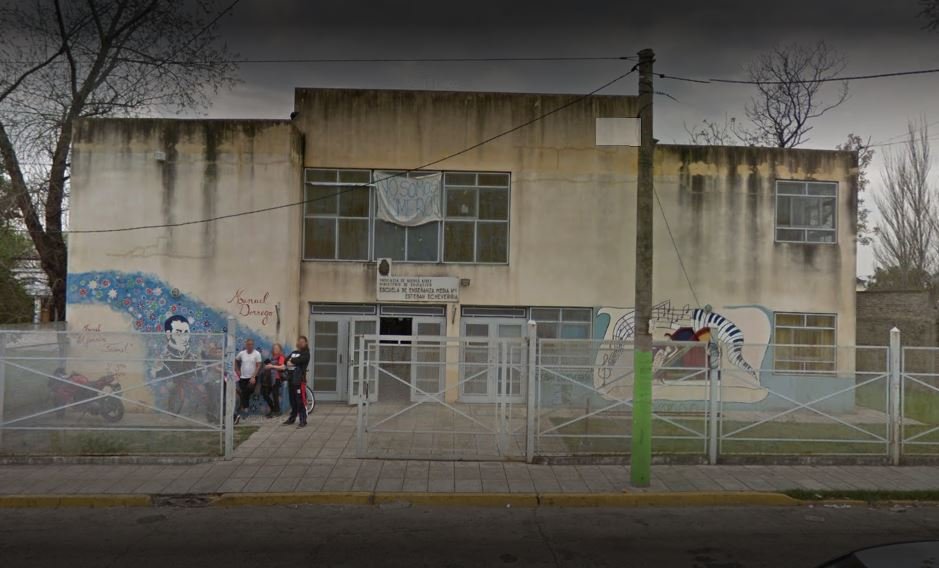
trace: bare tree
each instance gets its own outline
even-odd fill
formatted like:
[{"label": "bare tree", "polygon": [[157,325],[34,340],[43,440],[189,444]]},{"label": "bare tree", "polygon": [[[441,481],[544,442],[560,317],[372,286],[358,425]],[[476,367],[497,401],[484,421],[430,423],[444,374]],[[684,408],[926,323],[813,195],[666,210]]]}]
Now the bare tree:
[{"label": "bare tree", "polygon": [[807,142],[815,120],[845,102],[848,97],[848,83],[836,79],[846,66],[845,59],[822,41],[812,46],[793,44],[781,45],[760,56],[747,67],[748,81],[754,84],[756,92],[743,110],[747,121],[739,121],[733,118],[721,125],[705,120],[702,126],[686,128],[692,143],[710,143],[716,139],[723,145],[733,140],[746,145],[791,148]]},{"label": "bare tree", "polygon": [[[750,123],[748,127],[739,127],[735,132],[739,139],[748,145],[769,146],[789,148],[798,146],[808,141],[808,136],[813,127],[812,122],[843,103],[848,98],[848,87],[846,82],[833,81],[846,67],[845,59],[822,41],[811,47],[795,44],[782,45],[761,56],[747,67],[749,81],[754,82],[757,92],[745,108],[745,115]],[[824,96],[823,91],[830,82],[836,83],[835,91],[829,99]]]},{"label": "bare tree", "polygon": [[0,157],[7,175],[7,193],[14,203],[19,224],[26,229],[52,289],[54,318],[65,318],[67,250],[63,229],[66,214],[72,133],[76,120],[90,117],[131,115],[145,111],[187,109],[205,105],[212,94],[232,80],[234,65],[224,56],[225,48],[216,47],[218,21],[233,5],[220,12],[211,0],[182,3],[171,0],[37,0],[29,3],[9,0],[0,8]]},{"label": "bare tree", "polygon": [[883,192],[873,198],[882,218],[877,230],[877,242],[874,250],[879,272],[889,276],[893,287],[918,288],[928,286],[931,275],[935,274],[937,267],[937,246],[939,242],[939,232],[936,221],[937,205],[934,189],[929,182],[931,160],[928,127],[924,118],[919,126],[909,123],[909,138],[902,148],[884,153]]},{"label": "bare tree", "polygon": [[857,209],[857,240],[859,244],[868,245],[872,243],[871,230],[869,219],[870,210],[866,207],[864,198],[860,195],[869,187],[868,169],[874,157],[874,150],[870,144],[870,139],[865,140],[859,135],[852,133],[847,136],[847,140],[836,147],[837,150],[858,152],[858,186]]},{"label": "bare tree", "polygon": [[734,133],[734,129],[736,120],[733,116],[729,118],[725,115],[723,124],[705,119],[699,123],[690,127],[684,123],[684,129],[688,136],[691,144],[702,145],[732,145],[738,140]]},{"label": "bare tree", "polygon": [[919,16],[925,20],[925,24],[924,27],[929,30],[935,30],[939,29],[939,0],[921,0],[919,2],[921,9]]}]

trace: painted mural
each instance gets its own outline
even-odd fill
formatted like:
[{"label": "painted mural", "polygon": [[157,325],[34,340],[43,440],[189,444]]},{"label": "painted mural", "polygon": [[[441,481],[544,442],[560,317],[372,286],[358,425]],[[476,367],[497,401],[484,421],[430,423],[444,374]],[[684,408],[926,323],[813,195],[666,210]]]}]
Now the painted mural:
[{"label": "painted mural", "polygon": [[[195,393],[187,404],[200,407],[208,418],[218,413],[215,394],[204,386],[210,382],[203,373],[189,372],[200,367],[200,361],[221,356],[222,345],[219,337],[205,335],[225,333],[229,315],[240,316],[235,345],[239,348],[250,338],[266,355],[273,341],[270,337],[253,329],[246,322],[267,324],[278,315],[269,302],[269,293],[251,297],[244,289],[236,289],[226,301],[232,305],[231,312],[213,308],[151,274],[102,271],[69,274],[67,301],[70,306],[102,306],[120,314],[132,330],[139,332],[157,332],[166,336],[163,342],[146,341],[147,357],[156,361],[144,379],[151,388],[154,403],[175,413],[183,411],[179,393],[183,391]],[[252,400],[253,410],[261,411],[259,396]]]},{"label": "painted mural", "polygon": [[[713,338],[719,346],[725,365],[722,375],[722,394],[725,402],[754,403],[767,398],[768,390],[761,384],[760,371],[771,337],[770,313],[762,306],[737,306],[725,308],[721,314],[709,308],[676,307],[669,301],[664,301],[654,306],[652,314],[653,340],[657,342],[700,342],[705,345]],[[634,323],[635,310],[631,308],[602,308],[598,311],[595,334],[609,342],[610,347],[599,352],[597,363],[599,368],[594,378],[595,387],[607,397],[619,399],[629,398],[632,389],[631,358],[622,356],[627,352],[623,343],[632,340],[635,334]],[[659,400],[682,401],[704,401],[708,396],[703,373],[692,374],[689,370],[690,379],[673,381],[657,380],[653,386],[653,398]],[[657,371],[671,366],[685,368],[704,367],[704,345],[699,349],[673,347],[665,343],[654,349],[654,367]]]}]

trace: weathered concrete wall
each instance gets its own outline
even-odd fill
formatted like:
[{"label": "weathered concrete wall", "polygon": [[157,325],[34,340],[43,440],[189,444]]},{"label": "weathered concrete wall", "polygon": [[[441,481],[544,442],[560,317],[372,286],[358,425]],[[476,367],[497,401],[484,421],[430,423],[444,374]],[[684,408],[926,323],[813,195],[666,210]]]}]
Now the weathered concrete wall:
[{"label": "weathered concrete wall", "polygon": [[[699,301],[693,297],[657,205],[655,219],[655,301],[671,300],[673,305],[759,305],[771,310],[838,313],[838,341],[849,345],[854,339],[856,165],[853,154],[846,152],[662,145],[656,151],[656,188]],[[462,290],[463,304],[577,306],[631,306],[633,299],[637,149],[595,146],[595,118],[635,116],[636,100],[631,97],[595,97],[479,148],[426,168],[448,170],[508,171],[512,173],[510,259],[508,266],[429,265],[396,264],[395,273],[406,275],[449,275],[472,279],[472,285]],[[570,101],[572,96],[550,95],[301,89],[296,94],[297,125],[306,136],[305,167],[410,168],[427,164]],[[838,245],[774,243],[774,184],[777,179],[810,179],[839,182]],[[303,262],[300,302],[358,302],[375,300],[374,267],[362,263]]]},{"label": "weathered concrete wall", "polygon": [[[298,329],[295,305],[299,285],[300,227],[296,220],[296,208],[286,208],[185,226],[186,221],[220,217],[296,201],[300,185],[301,136],[288,121],[196,120],[91,120],[80,122],[75,131],[71,201],[71,228],[77,231],[69,236],[69,324],[77,330],[87,326],[107,330],[162,331],[164,321],[173,314],[189,318],[192,332],[221,330],[228,314],[237,317],[241,337],[254,337],[268,346],[275,340],[293,343]],[[81,230],[179,224],[183,226],[97,234],[81,234]]]}]

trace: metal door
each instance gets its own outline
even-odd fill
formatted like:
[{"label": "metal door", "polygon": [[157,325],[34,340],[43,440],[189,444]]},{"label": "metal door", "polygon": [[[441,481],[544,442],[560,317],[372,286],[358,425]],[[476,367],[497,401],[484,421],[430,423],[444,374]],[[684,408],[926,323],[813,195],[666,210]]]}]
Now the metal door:
[{"label": "metal door", "polygon": [[524,354],[517,350],[500,351],[501,343],[492,339],[504,339],[521,338],[525,336],[526,328],[525,322],[511,319],[494,319],[474,318],[463,320],[463,337],[468,339],[463,345],[461,357],[460,399],[466,402],[492,402],[503,397],[513,401],[522,401],[525,395],[525,386],[520,369],[523,363]]},{"label": "metal door", "polygon": [[377,326],[377,319],[373,317],[338,315],[312,315],[311,320],[311,378],[315,396],[321,400],[346,400],[353,396],[353,386],[349,380],[352,348],[350,338],[357,334],[375,333]]}]

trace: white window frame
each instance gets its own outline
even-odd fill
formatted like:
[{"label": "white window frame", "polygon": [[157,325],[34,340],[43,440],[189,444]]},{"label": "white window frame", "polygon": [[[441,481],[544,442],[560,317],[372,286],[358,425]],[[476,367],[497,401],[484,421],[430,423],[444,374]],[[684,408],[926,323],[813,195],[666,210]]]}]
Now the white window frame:
[{"label": "white window frame", "polygon": [[[839,225],[838,212],[839,182],[812,180],[789,180],[777,179],[774,186],[774,207],[773,216],[774,242],[787,243],[818,245],[838,245],[838,229]],[[833,228],[790,225],[779,225],[778,218],[781,199],[788,200],[792,199],[809,200],[832,200]],[[833,186],[835,195],[809,195],[808,190],[809,184],[826,185]],[[802,231],[803,240],[779,239],[779,229],[794,231]],[[834,237],[832,241],[822,241],[808,240],[808,234],[811,231],[830,233]],[[799,194],[779,192],[780,184],[793,185],[801,184],[803,190]]]},{"label": "white window frame", "polygon": [[[441,173],[441,194],[443,217],[441,221],[435,222],[437,226],[437,254],[435,260],[407,260],[410,227],[406,229],[405,244],[405,260],[395,260],[395,262],[413,264],[457,264],[507,266],[510,262],[511,238],[511,200],[512,178],[511,172],[499,171],[440,171],[422,170],[418,173],[432,174]],[[369,262],[377,260],[377,252],[376,240],[378,218],[375,192],[370,188],[369,195],[368,238],[368,259],[337,259],[340,242],[338,224],[341,219],[363,219],[359,217],[344,217],[339,215],[307,214],[306,203],[302,209],[302,262]],[[476,185],[468,186],[450,186],[456,188],[470,188],[476,190],[476,213],[474,218],[459,218],[458,222],[473,223],[473,261],[449,261],[445,259],[446,242],[445,229],[448,218],[446,211],[447,187],[446,180],[447,174],[467,174],[476,176]],[[336,240],[333,258],[319,258],[309,257],[306,250],[306,220],[319,218],[336,220]],[[506,228],[505,262],[479,262],[477,247],[479,222],[504,224]],[[506,191],[507,219],[501,220],[479,219],[479,189],[486,190],[502,190]],[[304,167],[304,200],[307,185],[323,187],[329,186],[342,187],[356,184],[352,183],[308,181],[308,173],[314,171],[344,171],[369,172],[369,184],[373,189],[376,171],[403,172],[394,168],[377,168],[373,169],[333,167]],[[503,175],[507,177],[506,186],[479,185],[479,175]]]},{"label": "white window frame", "polygon": [[[773,368],[775,373],[800,374],[831,374],[836,372],[838,367],[838,351],[837,332],[838,318],[837,314],[831,313],[799,312],[773,312],[773,335],[774,341]],[[832,345],[819,345],[788,343],[778,343],[778,332],[780,328],[795,330],[809,330],[832,331]],[[794,357],[789,359],[780,359],[779,348],[796,351],[800,348],[810,348],[812,347],[831,348],[832,358],[828,360],[811,360]],[[807,323],[808,317],[831,317],[833,322],[831,326],[809,326]],[[780,316],[796,316],[802,318],[802,325],[785,324],[781,325],[777,322]],[[831,369],[804,369],[805,364],[831,363]],[[779,363],[798,364],[802,365],[803,369],[788,369],[779,367]]]},{"label": "white window frame", "polygon": [[[443,216],[441,246],[441,261],[446,264],[508,265],[510,260],[511,240],[511,189],[512,183],[511,174],[507,172],[451,171],[443,173]],[[506,239],[505,262],[478,261],[479,254],[478,246],[479,223],[504,224],[506,228]],[[473,259],[469,261],[446,260],[446,226],[447,222],[473,224]],[[480,190],[506,190],[506,220],[501,220],[479,218]],[[450,217],[447,211],[447,196],[450,189],[458,190],[463,189],[475,190],[476,199],[474,217]],[[458,184],[447,185],[448,174],[461,175],[476,175],[476,182],[470,185]],[[506,185],[480,185],[479,180],[479,175],[505,175],[507,179]]]},{"label": "white window frame", "polygon": [[[367,217],[352,217],[339,215],[338,204],[339,195],[335,196],[337,200],[337,211],[335,215],[319,214],[307,214],[306,191],[307,186],[340,188],[361,185],[362,182],[343,183],[338,181],[339,175],[343,172],[369,172],[369,186],[373,178],[373,171],[359,168],[305,168],[303,192],[304,203],[302,209],[302,260],[320,262],[367,262],[374,256],[372,246],[374,231],[373,223],[374,197],[374,192],[369,189],[369,212]],[[338,257],[340,242],[339,222],[344,219],[365,220],[368,228],[367,258],[347,259]],[[332,258],[324,258],[308,257],[306,249],[307,238],[306,233],[306,223],[308,219],[327,219],[334,220],[336,224],[334,249]],[[313,182],[307,180],[307,174],[312,171],[330,171],[337,172],[337,182]]]},{"label": "white window frame", "polygon": [[[593,308],[587,307],[543,307],[539,306],[530,308],[529,313],[529,318],[537,323],[539,327],[539,337],[542,337],[540,331],[540,324],[556,324],[558,327],[559,337],[549,339],[572,339],[589,340],[593,338],[593,333],[594,313]],[[587,330],[587,336],[583,338],[565,338],[561,332],[565,324],[581,326],[586,326]],[[565,311],[575,311],[573,310],[584,312],[588,314],[588,320],[565,320]],[[536,310],[557,310],[557,319],[540,319],[535,317]]]}]

